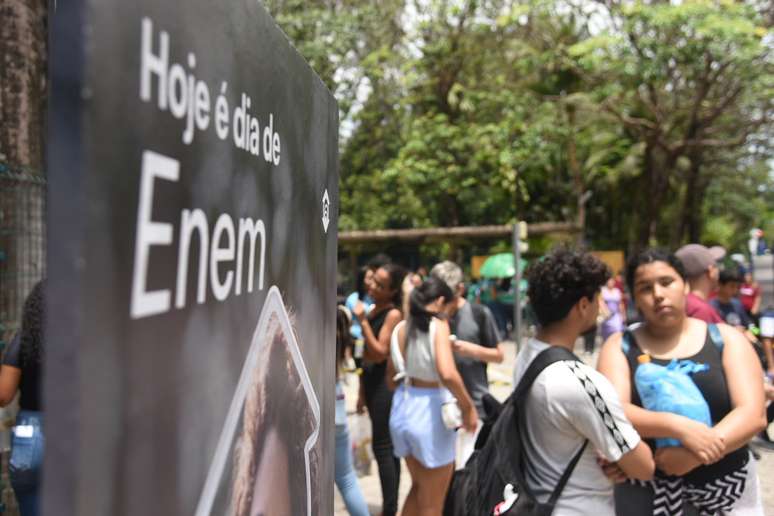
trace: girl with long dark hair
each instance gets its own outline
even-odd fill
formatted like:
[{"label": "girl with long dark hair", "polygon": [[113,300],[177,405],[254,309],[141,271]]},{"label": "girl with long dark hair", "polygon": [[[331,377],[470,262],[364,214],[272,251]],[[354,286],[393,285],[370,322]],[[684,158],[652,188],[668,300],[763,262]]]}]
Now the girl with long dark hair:
[{"label": "girl with long dark hair", "polygon": [[461,425],[469,432],[475,432],[478,420],[477,412],[455,365],[446,314],[451,310],[454,296],[447,284],[436,278],[431,278],[411,291],[407,321],[397,327],[393,334],[405,362],[405,381],[395,393],[390,418],[390,428],[396,455],[405,458],[412,478],[412,486],[404,505],[402,514],[409,516],[424,514],[441,514],[444,500],[454,468],[456,428],[450,428],[442,413],[444,404],[454,404],[453,393],[462,415]]},{"label": "girl with long dark hair", "polygon": [[366,362],[361,380],[360,396],[358,402],[358,411],[365,405],[372,423],[372,444],[378,467],[383,497],[383,516],[392,516],[397,514],[400,461],[394,455],[389,429],[389,417],[393,395],[386,382],[386,368],[390,345],[390,337],[395,326],[402,320],[401,303],[401,286],[406,272],[400,265],[388,264],[380,267],[375,271],[369,286],[369,294],[373,302],[373,307],[366,316],[366,308],[362,302],[358,303],[353,311],[360,323],[365,344],[364,356]]}]

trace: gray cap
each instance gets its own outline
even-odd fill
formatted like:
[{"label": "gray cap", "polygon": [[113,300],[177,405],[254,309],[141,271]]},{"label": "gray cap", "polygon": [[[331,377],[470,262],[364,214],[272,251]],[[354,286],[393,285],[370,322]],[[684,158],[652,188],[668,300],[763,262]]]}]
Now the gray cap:
[{"label": "gray cap", "polygon": [[725,249],[720,246],[715,246],[708,248],[699,244],[688,244],[677,250],[675,254],[683,263],[687,278],[693,278],[699,276],[706,272],[711,265],[715,265],[717,261],[722,259],[726,253]]}]

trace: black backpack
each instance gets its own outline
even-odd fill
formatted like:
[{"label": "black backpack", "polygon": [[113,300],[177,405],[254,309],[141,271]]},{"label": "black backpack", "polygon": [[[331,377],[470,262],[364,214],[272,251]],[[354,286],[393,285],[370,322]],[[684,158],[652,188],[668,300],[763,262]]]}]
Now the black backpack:
[{"label": "black backpack", "polygon": [[547,516],[551,514],[562,491],[587,445],[587,441],[571,460],[549,499],[546,503],[539,503],[525,481],[526,456],[523,451],[523,439],[525,423],[523,410],[524,400],[535,379],[547,366],[562,360],[579,360],[574,354],[563,348],[552,346],[539,354],[530,365],[515,390],[502,405],[488,395],[483,399],[487,416],[475,446],[475,450],[463,469],[455,472],[446,497],[443,514],[447,516],[471,516],[516,515]]}]

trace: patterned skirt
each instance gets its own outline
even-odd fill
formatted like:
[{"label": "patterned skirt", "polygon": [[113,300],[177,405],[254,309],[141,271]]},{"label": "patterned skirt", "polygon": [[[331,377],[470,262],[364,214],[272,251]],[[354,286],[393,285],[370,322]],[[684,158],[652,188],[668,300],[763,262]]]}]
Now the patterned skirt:
[{"label": "patterned skirt", "polygon": [[649,488],[653,494],[653,516],[684,516],[686,505],[693,507],[700,516],[743,515],[764,515],[760,497],[757,474],[753,457],[742,467],[701,485],[695,485],[681,477],[655,477],[650,481],[630,480],[632,484]]}]

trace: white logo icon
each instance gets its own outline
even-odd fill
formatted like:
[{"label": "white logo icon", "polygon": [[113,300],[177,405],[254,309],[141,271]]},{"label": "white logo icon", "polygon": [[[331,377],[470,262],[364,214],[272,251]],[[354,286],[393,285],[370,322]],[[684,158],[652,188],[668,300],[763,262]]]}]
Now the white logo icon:
[{"label": "white logo icon", "polygon": [[322,222],[325,233],[326,233],[330,222],[330,202],[329,195],[326,188],[322,200]]}]

